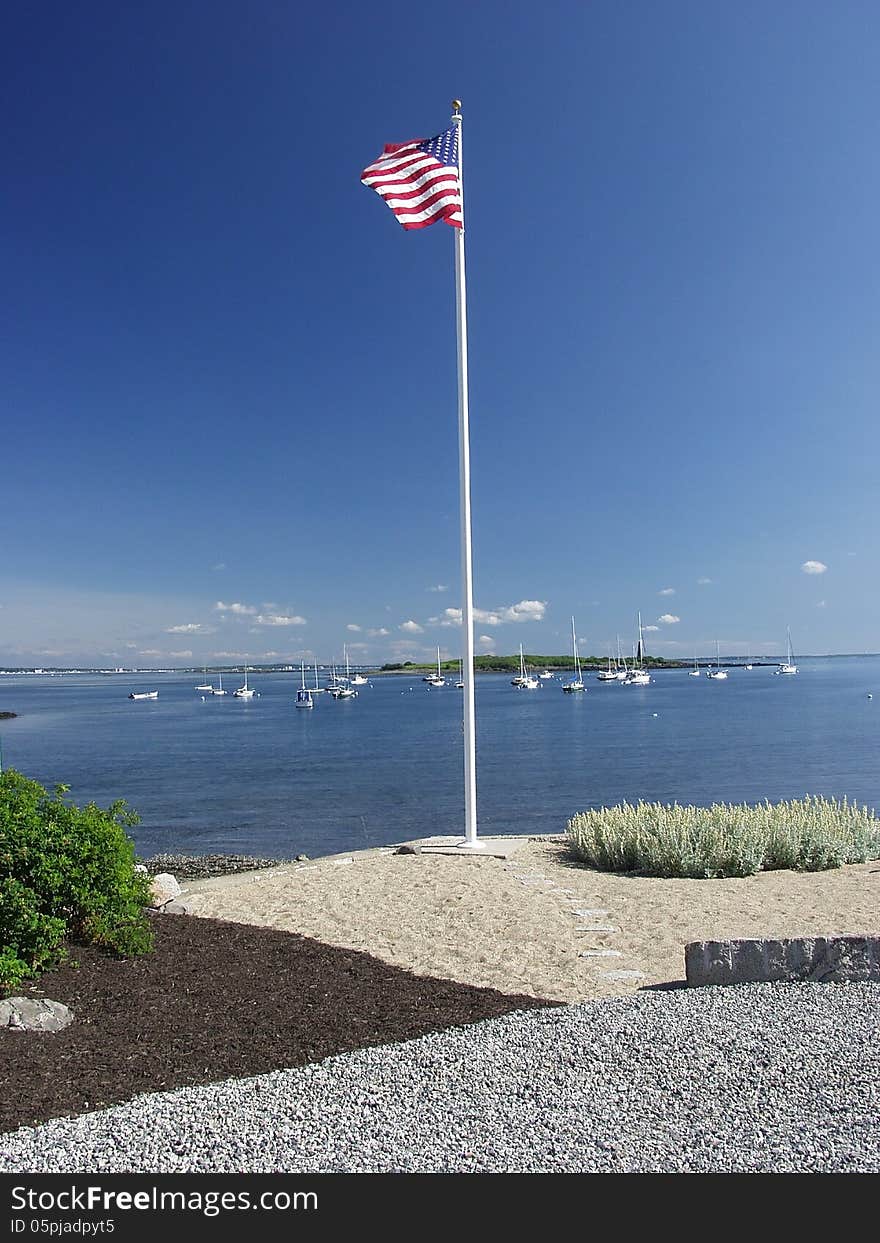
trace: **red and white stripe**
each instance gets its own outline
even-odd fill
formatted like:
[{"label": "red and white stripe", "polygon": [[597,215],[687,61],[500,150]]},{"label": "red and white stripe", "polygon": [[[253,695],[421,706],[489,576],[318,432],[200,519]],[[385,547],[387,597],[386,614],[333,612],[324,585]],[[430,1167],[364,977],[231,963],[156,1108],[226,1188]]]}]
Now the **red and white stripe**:
[{"label": "red and white stripe", "polygon": [[462,227],[462,208],[458,170],[453,166],[445,165],[418,147],[423,138],[400,144],[386,144],[382,155],[362,172],[361,182],[381,196],[405,229],[420,229],[442,219],[454,227]]}]

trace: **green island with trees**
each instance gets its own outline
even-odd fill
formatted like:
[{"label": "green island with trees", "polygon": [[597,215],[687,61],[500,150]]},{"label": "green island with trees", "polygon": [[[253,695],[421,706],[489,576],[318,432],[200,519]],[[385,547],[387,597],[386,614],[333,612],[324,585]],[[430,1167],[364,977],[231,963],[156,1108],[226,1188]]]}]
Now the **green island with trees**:
[{"label": "green island with trees", "polygon": [[[514,656],[478,655],[474,658],[475,672],[496,673],[519,672],[520,658],[518,654]],[[574,667],[573,657],[569,656],[547,656],[524,653],[524,661],[527,666],[550,670],[568,670]],[[427,663],[407,661],[400,663],[388,663],[381,666],[379,672],[385,673],[433,671],[437,668],[436,662]],[[687,668],[692,662],[666,659],[661,657],[645,656],[641,663],[647,668]],[[607,667],[608,658],[592,657],[579,657],[582,669],[598,669]],[[441,662],[441,672],[458,672],[459,661],[454,659]]]}]

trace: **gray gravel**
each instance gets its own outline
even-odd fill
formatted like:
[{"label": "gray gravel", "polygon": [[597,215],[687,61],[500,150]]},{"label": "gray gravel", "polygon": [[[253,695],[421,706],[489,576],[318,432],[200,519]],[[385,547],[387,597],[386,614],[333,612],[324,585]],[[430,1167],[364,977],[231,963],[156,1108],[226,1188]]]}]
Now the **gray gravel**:
[{"label": "gray gravel", "polygon": [[179,880],[191,880],[217,877],[279,866],[284,861],[244,855],[217,854],[197,856],[165,853],[152,856],[138,861],[144,865],[151,876],[166,872],[172,874]]},{"label": "gray gravel", "polygon": [[761,984],[746,986],[650,992],[575,1006],[518,1013],[396,1045],[357,1051],[300,1069],[138,1098],[123,1106],[0,1136],[0,1172],[537,1172],[880,1171],[880,984]]}]

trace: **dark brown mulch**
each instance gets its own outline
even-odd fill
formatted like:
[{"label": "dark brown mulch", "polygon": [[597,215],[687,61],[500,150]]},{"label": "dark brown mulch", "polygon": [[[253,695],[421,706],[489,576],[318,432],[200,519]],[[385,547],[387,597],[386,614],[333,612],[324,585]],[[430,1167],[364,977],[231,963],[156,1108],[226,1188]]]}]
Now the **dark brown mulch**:
[{"label": "dark brown mulch", "polygon": [[75,947],[71,955],[79,964],[48,973],[19,992],[65,1002],[76,1014],[72,1025],[60,1033],[22,1033],[0,1028],[0,1132],[105,1107],[141,1094],[295,1067],[355,1048],[398,1042],[440,1029],[552,1003],[434,978],[419,977],[359,952],[340,949],[294,934],[203,918],[167,915],[154,917],[155,953],[132,960],[114,960],[91,948]]}]

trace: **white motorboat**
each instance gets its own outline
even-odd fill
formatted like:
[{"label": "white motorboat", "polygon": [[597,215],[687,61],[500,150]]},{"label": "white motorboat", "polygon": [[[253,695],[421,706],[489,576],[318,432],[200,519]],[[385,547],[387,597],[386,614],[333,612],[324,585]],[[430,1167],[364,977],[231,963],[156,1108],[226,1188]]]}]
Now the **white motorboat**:
[{"label": "white motorboat", "polygon": [[790,628],[787,628],[787,657],[785,662],[781,663],[778,668],[774,671],[775,675],[792,675],[797,674],[798,670],[794,660],[791,642]]},{"label": "white motorboat", "polygon": [[539,676],[541,680],[548,680],[553,678],[554,674],[548,670],[543,670]]},{"label": "white motorboat", "polygon": [[359,673],[354,673],[351,677],[350,681],[352,686],[367,685],[368,683],[368,678]]},{"label": "white motorboat", "polygon": [[575,668],[575,675],[573,679],[566,683],[564,683],[562,688],[564,692],[569,694],[582,692],[586,689],[583,681],[578,653],[574,615],[571,619],[572,627],[572,643]]},{"label": "white motorboat", "polygon": [[131,700],[154,700],[158,699],[158,690],[147,692],[131,692],[128,697]]}]

